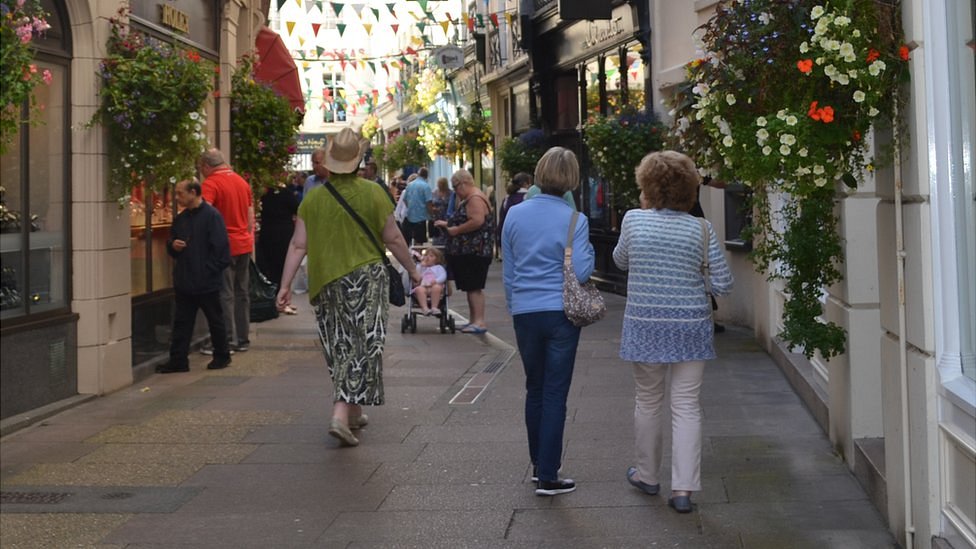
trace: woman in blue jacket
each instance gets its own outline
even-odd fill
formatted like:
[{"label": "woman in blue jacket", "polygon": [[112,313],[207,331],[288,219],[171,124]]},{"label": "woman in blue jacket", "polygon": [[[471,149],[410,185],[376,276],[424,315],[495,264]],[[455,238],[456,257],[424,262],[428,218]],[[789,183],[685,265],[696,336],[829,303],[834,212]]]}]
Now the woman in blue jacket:
[{"label": "woman in blue jacket", "polygon": [[[525,201],[509,209],[502,234],[503,250],[503,278],[509,312],[512,316],[518,345],[526,377],[525,422],[537,496],[551,496],[576,490],[573,479],[559,479],[566,405],[573,372],[580,330],[565,316],[562,297],[564,249],[574,208],[563,200],[563,194],[579,185],[579,166],[574,153],[562,147],[553,147],[543,155],[536,167],[534,179],[541,192],[535,199]],[[594,267],[594,252],[589,240],[588,220],[579,214],[573,236],[573,264],[579,282],[587,281]]]}]

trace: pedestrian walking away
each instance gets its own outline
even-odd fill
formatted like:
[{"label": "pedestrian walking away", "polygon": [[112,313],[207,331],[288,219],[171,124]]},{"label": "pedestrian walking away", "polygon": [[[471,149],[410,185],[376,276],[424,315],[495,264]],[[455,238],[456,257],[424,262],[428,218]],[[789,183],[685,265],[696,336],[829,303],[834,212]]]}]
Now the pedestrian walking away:
[{"label": "pedestrian walking away", "polygon": [[[353,130],[345,128],[330,141],[324,152],[324,164],[331,173],[331,181],[312,189],[304,198],[298,210],[298,218],[286,258],[277,300],[280,311],[291,305],[291,282],[307,253],[310,304],[314,310],[319,337],[333,384],[333,411],[328,433],[345,446],[356,446],[361,441],[351,432],[366,425],[368,418],[361,407],[384,405],[383,356],[389,305],[389,281],[383,258],[374,242],[382,241],[406,270],[415,284],[421,279],[393,216],[393,204],[380,186],[355,176],[367,143]],[[351,214],[333,193],[337,194],[356,215]]]},{"label": "pedestrian walking away", "polygon": [[213,347],[213,358],[207,369],[221,369],[229,365],[231,361],[220,297],[220,292],[224,282],[223,272],[230,263],[229,242],[224,222],[219,212],[203,200],[201,185],[195,179],[178,182],[175,188],[175,198],[182,210],[173,220],[170,238],[167,242],[167,251],[174,259],[173,277],[174,285],[175,307],[169,357],[169,363],[156,369],[158,373],[189,372],[189,347],[198,310],[202,310],[208,323]]},{"label": "pedestrian walking away", "polygon": [[427,225],[433,210],[432,202],[433,198],[431,189],[426,179],[427,175],[427,168],[421,168],[415,178],[407,186],[402,197],[406,210],[405,218],[402,223],[402,229],[408,245],[419,245],[427,242]]},{"label": "pedestrian walking away", "polygon": [[[224,285],[221,291],[221,304],[227,328],[227,339],[232,342],[232,349],[239,352],[247,351],[250,343],[249,338],[250,305],[249,286],[250,275],[249,266],[254,248],[254,207],[250,185],[225,162],[221,153],[216,149],[211,149],[202,154],[198,162],[199,170],[205,178],[202,184],[203,198],[221,213],[225,223],[230,246],[231,262],[224,272]],[[204,351],[208,355],[214,350],[208,346]]]},{"label": "pedestrian walking away", "polygon": [[[526,376],[525,419],[529,450],[537,496],[551,496],[574,491],[576,486],[573,479],[559,479],[567,399],[572,379],[581,329],[567,319],[563,304],[563,273],[564,253],[575,209],[561,198],[579,184],[579,167],[575,154],[561,147],[553,147],[542,156],[536,167],[535,180],[542,192],[534,200],[522,202],[509,210],[502,234],[503,278],[508,309],[512,316],[517,344]],[[588,220],[580,214],[572,231],[574,272],[580,282],[587,281],[594,268],[594,251],[589,239]]]},{"label": "pedestrian walking away", "polygon": [[461,169],[452,174],[451,181],[455,195],[459,201],[449,219],[436,221],[435,226],[445,231],[447,237],[445,249],[449,271],[458,289],[466,293],[470,313],[470,323],[460,329],[462,333],[482,334],[486,332],[484,291],[488,270],[493,259],[495,231],[488,198],[476,186],[469,171]]},{"label": "pedestrian walking away", "polygon": [[662,416],[666,377],[669,370],[672,421],[671,494],[667,503],[679,513],[692,512],[691,493],[701,490],[701,462],[702,420],[699,396],[706,361],[715,358],[711,305],[703,275],[704,257],[707,252],[711,290],[722,296],[732,291],[733,278],[710,224],[688,214],[696,199],[700,177],[692,160],[679,152],[663,151],[646,155],[636,170],[636,180],[641,190],[642,208],[628,211],[622,222],[620,239],[613,252],[613,260],[621,270],[628,271],[627,298],[621,337],[620,358],[633,362],[635,388],[635,426],[636,466],[627,469],[626,478],[633,486],[650,495],[655,495],[660,491],[664,420]]}]

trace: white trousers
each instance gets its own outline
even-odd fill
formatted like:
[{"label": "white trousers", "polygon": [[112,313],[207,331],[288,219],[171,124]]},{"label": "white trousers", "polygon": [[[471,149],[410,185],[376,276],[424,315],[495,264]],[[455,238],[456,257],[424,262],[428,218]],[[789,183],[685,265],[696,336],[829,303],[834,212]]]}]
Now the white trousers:
[{"label": "white trousers", "polygon": [[701,491],[700,471],[702,436],[702,419],[699,397],[705,361],[692,361],[669,364],[654,364],[634,363],[634,376],[636,388],[635,411],[635,437],[638,475],[640,480],[648,484],[659,484],[663,453],[663,404],[665,393],[665,379],[670,367],[670,386],[672,426],[672,454],[671,489],[678,491]]}]

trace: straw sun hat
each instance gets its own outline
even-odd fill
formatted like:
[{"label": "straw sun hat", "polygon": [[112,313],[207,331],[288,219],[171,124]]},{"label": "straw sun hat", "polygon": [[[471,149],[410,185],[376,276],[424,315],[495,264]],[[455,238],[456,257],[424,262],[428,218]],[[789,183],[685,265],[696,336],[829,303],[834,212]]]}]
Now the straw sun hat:
[{"label": "straw sun hat", "polygon": [[338,174],[347,174],[356,172],[369,142],[361,138],[358,133],[347,127],[343,129],[328,142],[325,149],[324,165],[330,172]]}]

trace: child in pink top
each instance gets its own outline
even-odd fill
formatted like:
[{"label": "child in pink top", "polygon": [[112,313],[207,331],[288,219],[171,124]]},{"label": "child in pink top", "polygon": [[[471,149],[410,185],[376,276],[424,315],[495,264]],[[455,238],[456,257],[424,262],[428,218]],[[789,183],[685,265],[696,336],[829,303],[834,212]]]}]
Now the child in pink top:
[{"label": "child in pink top", "polygon": [[[432,315],[438,310],[440,301],[443,295],[447,276],[446,270],[443,265],[444,259],[441,251],[433,247],[427,247],[424,251],[418,267],[422,280],[420,284],[412,290],[415,295],[421,310],[421,314],[428,316]],[[430,300],[430,306],[428,306],[428,296]]]}]

